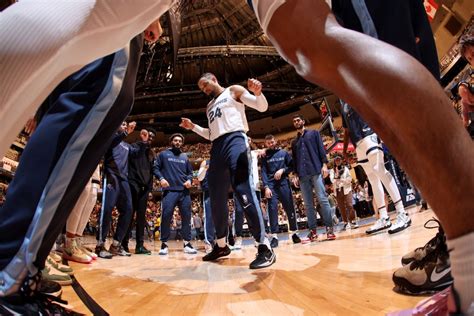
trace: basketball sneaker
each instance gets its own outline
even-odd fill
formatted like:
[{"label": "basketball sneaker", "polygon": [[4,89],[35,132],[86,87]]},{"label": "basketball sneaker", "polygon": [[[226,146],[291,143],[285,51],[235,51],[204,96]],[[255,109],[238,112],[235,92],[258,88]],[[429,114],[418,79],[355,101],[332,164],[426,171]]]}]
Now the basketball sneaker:
[{"label": "basketball sneaker", "polygon": [[270,241],[270,244],[271,248],[277,248],[278,246],[278,238],[274,237],[272,237]]},{"label": "basketball sneaker", "polygon": [[257,269],[264,268],[270,266],[274,263],[276,262],[276,256],[272,249],[268,247],[268,246],[264,244],[260,244],[258,247],[258,251],[255,260],[250,263],[249,268],[252,269]]},{"label": "basketball sneaker", "polygon": [[187,242],[184,246],[184,253],[189,254],[196,254],[197,252],[197,250],[193,248],[192,244],[189,242]]},{"label": "basketball sneaker", "polygon": [[315,229],[311,229],[308,234],[306,238],[302,240],[303,245],[304,244],[312,242],[318,241],[318,238],[317,233]]},{"label": "basketball sneaker", "polygon": [[326,228],[327,232],[327,240],[334,240],[336,239],[336,235],[334,233],[333,227],[328,227]]},{"label": "basketball sneaker", "polygon": [[294,244],[297,244],[302,242],[301,238],[299,237],[297,233],[293,233],[291,237]]},{"label": "basketball sneaker", "polygon": [[227,244],[225,247],[220,248],[216,242],[211,252],[205,255],[202,259],[204,261],[214,261],[221,257],[228,256],[231,252],[231,251]]},{"label": "basketball sneaker", "polygon": [[[433,229],[438,228],[438,232],[435,237],[434,237],[429,241],[422,247],[419,247],[403,256],[401,260],[402,265],[406,265],[414,261],[418,261],[423,259],[427,255],[433,251],[435,251],[438,247],[442,245],[446,245],[446,237],[443,229],[440,224],[440,222],[434,218],[427,221],[423,226],[428,229]],[[431,226],[430,223],[435,223],[436,226]]]},{"label": "basketball sneaker", "polygon": [[380,218],[368,229],[366,231],[367,234],[372,234],[391,227],[391,225],[392,225],[389,217],[385,218]]},{"label": "basketball sneaker", "polygon": [[121,244],[115,246],[112,244],[109,249],[109,251],[112,255],[119,256],[125,256],[130,257],[131,255],[131,253],[130,253],[125,250]]},{"label": "basketball sneaker", "polygon": [[62,288],[60,284],[56,282],[43,279],[39,282],[38,288],[38,292],[42,293],[42,294],[54,296],[60,298],[62,294]]},{"label": "basketball sneaker", "polygon": [[87,264],[91,263],[93,259],[89,256],[80,250],[80,249],[77,245],[75,238],[66,238],[66,242],[64,248],[63,247],[62,257],[63,259],[80,263],[84,263]]},{"label": "basketball sneaker", "polygon": [[105,259],[111,259],[113,256],[110,252],[106,250],[105,246],[102,244],[98,245],[97,245],[95,249],[95,253],[99,256],[98,257]]},{"label": "basketball sneaker", "polygon": [[446,246],[439,246],[436,250],[432,251],[422,259],[417,261],[414,261],[396,270],[393,275],[393,281],[395,284],[398,291],[403,293],[416,295],[434,293],[442,290],[449,286],[453,283],[453,279],[451,275],[451,269],[448,252]]},{"label": "basketball sneaker", "polygon": [[61,285],[71,285],[72,283],[72,279],[70,275],[62,272],[58,270],[51,265],[46,261],[45,266],[42,271],[42,279],[59,283]]},{"label": "basketball sneaker", "polygon": [[401,213],[398,213],[394,224],[389,228],[388,232],[389,234],[393,234],[404,230],[410,226],[411,224],[411,220],[407,213],[403,212],[399,212]]},{"label": "basketball sneaker", "polygon": [[159,255],[168,255],[169,251],[169,249],[166,243],[163,242],[161,245],[161,248],[159,252]]}]

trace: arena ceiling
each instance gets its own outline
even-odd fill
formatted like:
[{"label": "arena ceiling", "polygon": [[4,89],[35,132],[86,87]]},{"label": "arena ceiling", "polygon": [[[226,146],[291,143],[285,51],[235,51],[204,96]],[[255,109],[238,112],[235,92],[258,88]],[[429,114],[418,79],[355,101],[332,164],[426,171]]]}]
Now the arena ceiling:
[{"label": "arena ceiling", "polygon": [[274,118],[297,111],[304,104],[316,104],[320,98],[331,93],[306,81],[296,74],[295,70],[280,57],[260,27],[253,12],[244,0],[197,0],[183,10],[172,10],[161,19],[164,33],[159,42],[151,46],[146,45],[143,52],[137,79],[135,104],[129,119],[138,121],[138,126],[152,125],[156,130],[167,134],[180,130],[177,126],[182,116],[188,117],[200,124],[207,125],[204,109],[210,99],[197,88],[197,81],[203,72],[213,72],[222,85],[240,84],[245,85],[248,78],[258,78],[263,84],[265,94],[270,105],[269,110],[264,113],[250,110],[246,113],[250,122],[270,117]]}]

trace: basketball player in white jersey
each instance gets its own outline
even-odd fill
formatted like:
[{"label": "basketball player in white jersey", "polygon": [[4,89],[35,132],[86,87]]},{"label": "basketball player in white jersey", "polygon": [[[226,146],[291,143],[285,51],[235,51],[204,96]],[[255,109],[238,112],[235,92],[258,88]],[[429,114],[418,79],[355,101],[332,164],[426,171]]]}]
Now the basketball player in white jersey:
[{"label": "basketball player in white jersey", "polygon": [[203,261],[212,261],[231,253],[225,239],[228,233],[228,209],[227,204],[228,190],[231,185],[246,214],[253,237],[259,243],[257,258],[249,264],[251,269],[265,268],[275,263],[276,257],[265,234],[262,211],[253,186],[253,176],[249,144],[245,133],[249,130],[245,112],[245,105],[262,112],[267,110],[268,104],[265,97],[262,93],[262,85],[257,79],[248,79],[248,90],[241,86],[235,85],[225,88],[221,86],[214,75],[210,73],[204,73],[198,81],[199,88],[206,94],[213,97],[207,106],[206,112],[208,118],[209,128],[204,128],[193,123],[188,118],[182,118],[181,127],[188,129],[207,139],[211,140],[212,144],[209,171],[209,187],[213,220],[215,225],[217,241],[212,251],[203,257]]}]

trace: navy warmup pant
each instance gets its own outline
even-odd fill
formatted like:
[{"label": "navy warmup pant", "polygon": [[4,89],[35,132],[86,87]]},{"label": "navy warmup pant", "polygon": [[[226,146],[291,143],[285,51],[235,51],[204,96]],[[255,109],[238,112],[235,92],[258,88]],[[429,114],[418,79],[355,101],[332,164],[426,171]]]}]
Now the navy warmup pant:
[{"label": "navy warmup pant", "polygon": [[209,191],[204,191],[203,194],[204,219],[204,231],[205,241],[210,244],[213,244],[215,239],[215,229],[212,217],[211,205]]},{"label": "navy warmup pant", "polygon": [[[233,193],[234,204],[233,225],[233,234],[238,237],[243,237],[243,232],[244,216],[245,216],[243,208],[236,195],[234,194]],[[259,204],[261,200],[261,196],[260,191],[255,191],[256,196]],[[267,223],[266,221],[264,216],[263,215],[264,227],[267,228]],[[248,218],[246,222],[249,222]],[[249,226],[249,230],[251,229]]]},{"label": "navy warmup pant", "polygon": [[182,236],[185,241],[191,241],[191,199],[190,195],[189,190],[186,189],[182,191],[164,191],[162,200],[161,229],[160,241],[167,242],[169,238],[170,234],[170,226],[174,211],[175,207],[178,206],[180,212],[182,223]]},{"label": "navy warmup pant", "polygon": [[51,105],[29,141],[23,153],[14,179],[9,187],[5,203],[0,212],[0,292],[7,294],[16,292],[27,274],[33,275],[43,267],[47,256],[82,191],[109,145],[109,140],[128,114],[133,103],[136,75],[144,37],[137,36],[125,49],[89,64],[63,81],[50,96]]},{"label": "navy warmup pant", "polygon": [[250,159],[250,152],[246,135],[242,132],[233,132],[221,136],[213,141],[212,145],[210,161],[208,173],[209,188],[211,199],[211,206],[217,239],[226,238],[228,231],[228,205],[227,203],[229,186],[232,186],[235,193],[244,210],[250,228],[253,236],[257,242],[263,242],[265,237],[265,232],[262,213],[259,203],[254,190],[251,185],[252,181],[252,176]]},{"label": "navy warmup pant", "polygon": [[271,188],[272,194],[272,198],[268,200],[268,205],[267,209],[270,221],[271,233],[279,233],[278,212],[278,202],[281,201],[283,207],[287,215],[290,231],[297,231],[296,212],[294,206],[293,198],[291,189],[288,178],[275,185],[275,187]]},{"label": "navy warmup pant", "polygon": [[110,229],[112,218],[112,212],[115,205],[119,213],[119,216],[115,233],[113,239],[122,242],[129,228],[132,216],[132,198],[129,183],[127,179],[123,179],[112,173],[106,173],[103,184],[103,188],[102,205],[99,221],[99,226],[97,234],[97,241],[105,242]]}]

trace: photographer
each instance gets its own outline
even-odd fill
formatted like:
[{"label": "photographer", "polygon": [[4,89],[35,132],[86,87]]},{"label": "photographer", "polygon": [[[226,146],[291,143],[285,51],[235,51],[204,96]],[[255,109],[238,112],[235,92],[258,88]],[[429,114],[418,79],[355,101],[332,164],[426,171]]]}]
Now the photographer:
[{"label": "photographer", "polygon": [[349,170],[346,166],[342,164],[342,159],[340,156],[336,156],[334,160],[334,164],[332,169],[330,171],[330,179],[333,184],[339,209],[343,219],[344,225],[343,229],[357,228],[359,227],[355,219],[355,213],[354,209],[352,205],[352,178],[350,174]]}]

